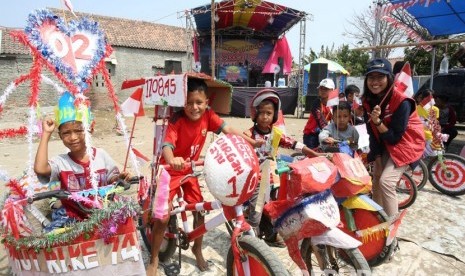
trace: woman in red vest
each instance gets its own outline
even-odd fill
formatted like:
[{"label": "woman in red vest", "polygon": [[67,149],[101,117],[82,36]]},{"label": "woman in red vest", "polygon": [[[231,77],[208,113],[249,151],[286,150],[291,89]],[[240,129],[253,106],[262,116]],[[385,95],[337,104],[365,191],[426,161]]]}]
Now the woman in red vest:
[{"label": "woman in red vest", "polygon": [[375,161],[373,177],[373,199],[384,208],[388,216],[392,218],[396,216],[398,212],[396,185],[405,170],[410,166],[414,169],[422,156],[425,146],[423,126],[416,111],[415,101],[407,96],[393,85],[394,79],[390,62],[382,57],[370,61],[367,68],[362,101],[365,112],[365,121],[369,121],[367,128],[370,139],[370,151],[368,155],[368,162]]}]

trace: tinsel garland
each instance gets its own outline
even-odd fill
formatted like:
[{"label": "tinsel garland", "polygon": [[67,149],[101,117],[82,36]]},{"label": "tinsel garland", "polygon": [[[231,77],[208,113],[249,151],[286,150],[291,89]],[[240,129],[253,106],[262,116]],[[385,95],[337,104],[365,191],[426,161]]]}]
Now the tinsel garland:
[{"label": "tinsel garland", "polygon": [[328,189],[320,193],[305,198],[299,201],[299,203],[286,211],[277,219],[274,225],[274,229],[277,231],[281,226],[281,225],[287,217],[295,213],[297,213],[303,210],[308,205],[316,202],[320,202],[326,200],[331,194],[331,190]]},{"label": "tinsel garland", "polygon": [[87,220],[69,225],[70,230],[62,233],[53,232],[45,234],[29,236],[16,239],[11,235],[5,233],[2,228],[1,233],[4,237],[3,241],[6,246],[12,247],[18,250],[22,248],[32,248],[37,251],[44,248],[48,248],[65,244],[69,244],[82,234],[90,236],[95,231],[99,232],[98,227],[102,227],[106,220],[111,219],[116,214],[119,221],[132,217],[133,217],[140,212],[140,207],[137,202],[130,200],[124,200],[126,201],[112,202],[104,209],[95,209],[91,215]]},{"label": "tinsel garland", "polygon": [[16,129],[12,128],[1,130],[0,131],[0,139],[7,138],[11,138],[25,135],[27,132],[27,128],[26,126],[22,126]]}]

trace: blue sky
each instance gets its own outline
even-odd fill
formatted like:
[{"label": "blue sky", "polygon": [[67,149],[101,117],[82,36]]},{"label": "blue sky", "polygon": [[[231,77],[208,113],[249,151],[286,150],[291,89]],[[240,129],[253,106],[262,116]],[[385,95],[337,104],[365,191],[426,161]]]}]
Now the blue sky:
[{"label": "blue sky", "polygon": [[[347,43],[352,48],[357,41],[343,36],[344,31],[349,27],[348,20],[352,19],[356,13],[359,14],[371,5],[374,0],[269,0],[269,1],[309,13],[313,16],[313,21],[307,21],[306,32],[305,54],[308,55],[310,47],[318,52],[321,45],[332,46],[333,42],[336,47]],[[179,19],[178,15],[184,11],[198,6],[211,4],[210,0],[168,0],[169,4],[163,1],[151,0],[96,0],[71,0],[75,10],[82,12],[147,21],[177,26],[185,26],[185,16]],[[61,8],[61,0],[21,0],[9,1],[8,5],[5,4],[6,0],[2,0],[0,6],[0,26],[15,27],[24,27],[27,16],[34,9],[49,7]],[[295,61],[298,57],[300,29],[298,23],[286,35]]]}]

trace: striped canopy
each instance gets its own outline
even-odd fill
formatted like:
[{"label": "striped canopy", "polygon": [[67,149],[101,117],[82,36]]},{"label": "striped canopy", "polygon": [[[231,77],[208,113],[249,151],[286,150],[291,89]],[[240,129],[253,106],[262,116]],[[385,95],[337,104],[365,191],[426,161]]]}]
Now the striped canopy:
[{"label": "striped canopy", "polygon": [[[216,22],[215,29],[216,34],[234,36],[248,36],[252,37],[277,38],[306,16],[305,12],[300,11],[280,5],[269,2],[256,0],[232,0],[215,3],[215,13],[214,17]],[[197,30],[200,36],[211,36],[211,5],[204,5],[191,10],[195,20]]]}]

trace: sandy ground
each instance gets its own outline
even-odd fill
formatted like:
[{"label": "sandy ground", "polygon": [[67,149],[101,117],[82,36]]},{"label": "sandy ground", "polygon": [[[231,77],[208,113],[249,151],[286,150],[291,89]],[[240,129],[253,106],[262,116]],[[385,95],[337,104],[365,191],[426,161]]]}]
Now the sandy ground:
[{"label": "sandy ground", "polygon": [[[400,228],[400,250],[391,262],[383,264],[373,270],[374,275],[462,275],[465,270],[465,224],[463,218],[465,214],[464,197],[451,197],[441,194],[428,183],[424,190],[420,192],[416,202],[409,210]],[[209,271],[201,273],[195,268],[195,260],[190,250],[182,252],[182,270],[181,275],[226,275],[225,266],[227,251],[229,247],[229,237],[223,225],[207,233],[204,239],[204,256],[212,262]],[[98,112],[94,115],[97,120],[96,131],[91,142],[96,146],[105,148],[119,164],[124,164],[126,153],[125,140],[116,134],[113,129],[115,122],[113,112]],[[0,139],[0,171],[6,171],[10,177],[18,177],[28,167],[29,151],[25,138]],[[137,118],[133,141],[133,146],[148,156],[151,156],[153,141],[153,123],[150,117]],[[19,111],[10,111],[4,113],[0,120],[0,129],[25,125],[27,121],[27,113]],[[288,134],[298,140],[302,140],[302,130],[307,119],[297,119],[293,116],[288,116],[285,120]],[[299,275],[299,271],[288,255],[286,249],[273,248],[274,253],[278,254],[284,265],[292,275]],[[243,130],[251,126],[251,119],[224,117],[227,123],[238,129]],[[50,144],[50,157],[66,151],[60,140],[54,139]],[[449,150],[458,153],[465,143],[465,136],[460,134]],[[129,129],[132,124],[132,118],[127,118],[126,123]],[[212,197],[204,187],[204,195],[207,199]],[[34,158],[37,141],[35,141],[32,152]],[[142,169],[149,177],[149,168]],[[1,190],[5,190],[2,182]],[[6,261],[3,260],[3,269]],[[147,115],[152,112],[147,110]],[[0,274],[5,271],[0,269]]]}]

